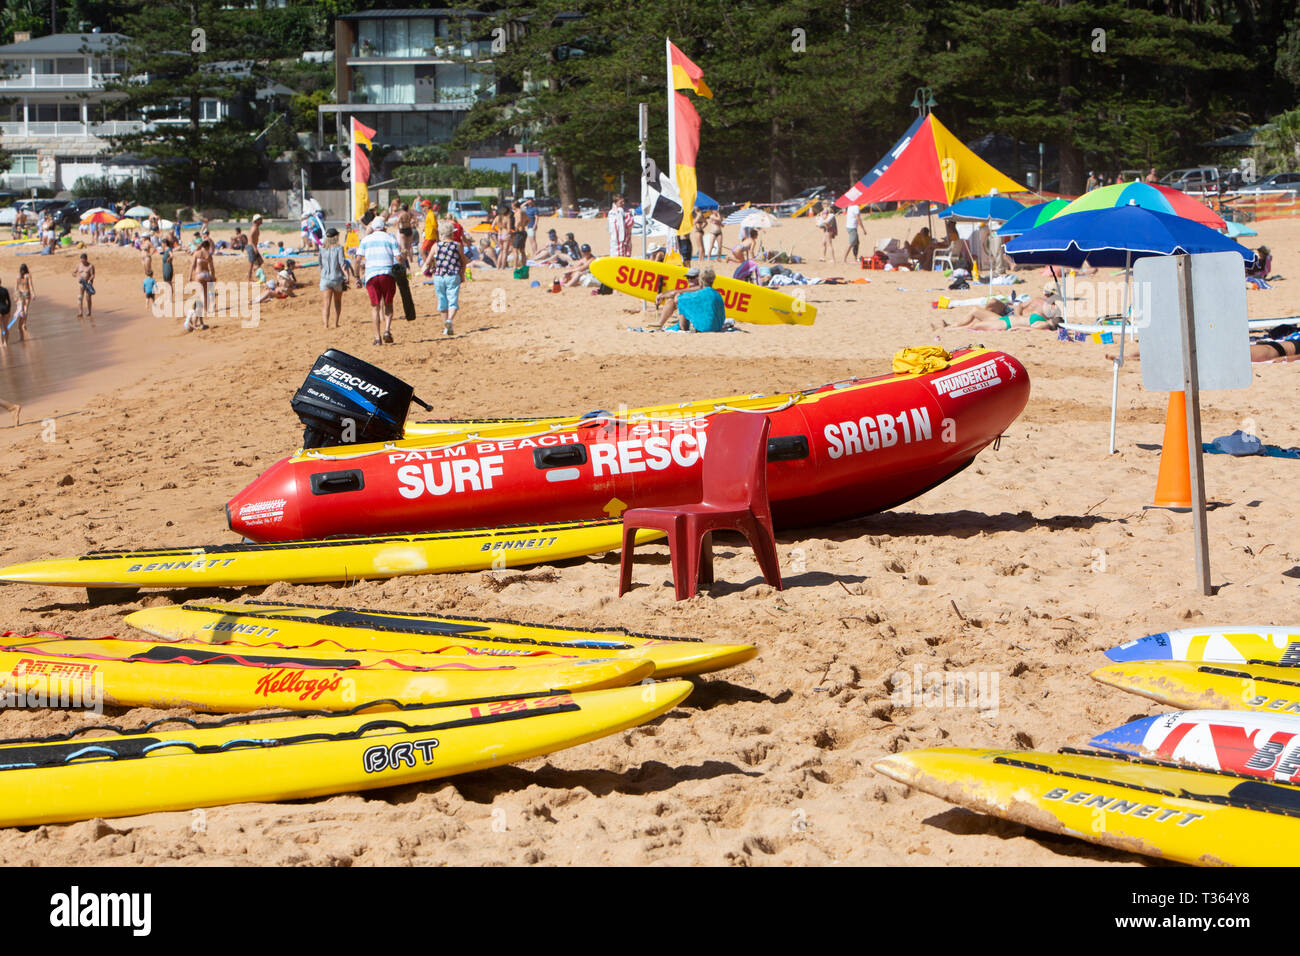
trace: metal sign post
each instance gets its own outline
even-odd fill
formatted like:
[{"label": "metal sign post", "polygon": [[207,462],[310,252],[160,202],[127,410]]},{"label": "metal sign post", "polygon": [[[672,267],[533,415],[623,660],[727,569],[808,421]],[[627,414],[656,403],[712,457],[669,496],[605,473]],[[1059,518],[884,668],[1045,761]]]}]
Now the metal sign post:
[{"label": "metal sign post", "polygon": [[[649,225],[649,220],[646,213],[648,193],[646,178],[648,127],[648,103],[639,103],[639,126],[638,130],[641,176],[641,194],[640,201],[642,220],[642,259],[647,258],[647,236]],[[647,311],[648,303],[642,299],[641,304],[641,311]]]},{"label": "metal sign post", "polygon": [[1193,520],[1196,578],[1200,594],[1213,594],[1210,576],[1200,412],[1200,389],[1238,389],[1250,386],[1251,377],[1243,258],[1235,252],[1149,257],[1137,261],[1133,277],[1141,306],[1135,310],[1141,332],[1143,385],[1150,391],[1181,391],[1185,394],[1188,453],[1188,482]]}]

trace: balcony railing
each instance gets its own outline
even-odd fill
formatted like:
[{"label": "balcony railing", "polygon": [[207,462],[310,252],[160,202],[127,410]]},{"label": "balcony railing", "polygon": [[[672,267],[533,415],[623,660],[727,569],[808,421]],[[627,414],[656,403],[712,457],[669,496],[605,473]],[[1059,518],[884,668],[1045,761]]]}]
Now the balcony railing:
[{"label": "balcony railing", "polygon": [[145,124],[139,121],[116,121],[94,122],[87,124],[75,121],[69,122],[32,122],[26,124],[19,122],[0,122],[0,135],[7,138],[36,137],[103,137],[133,133],[144,129]]},{"label": "balcony railing", "polygon": [[21,90],[98,89],[103,87],[106,81],[117,78],[119,74],[89,74],[85,73],[67,74],[48,74],[26,73],[6,78],[0,78],[0,90]]}]

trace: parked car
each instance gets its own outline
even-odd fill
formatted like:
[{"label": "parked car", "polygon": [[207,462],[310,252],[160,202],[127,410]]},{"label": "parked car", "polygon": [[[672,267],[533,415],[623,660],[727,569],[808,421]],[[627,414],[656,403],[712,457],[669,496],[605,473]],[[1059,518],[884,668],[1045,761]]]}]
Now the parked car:
[{"label": "parked car", "polygon": [[1266,193],[1278,194],[1280,198],[1300,195],[1300,173],[1294,172],[1279,172],[1257,181],[1249,185],[1237,188],[1236,192],[1245,195],[1252,195]]},{"label": "parked car", "polygon": [[1217,167],[1204,166],[1173,170],[1159,180],[1160,184],[1189,193],[1216,194],[1222,191],[1224,181],[1228,178],[1228,171]]},{"label": "parked car", "polygon": [[789,217],[806,205],[814,200],[833,202],[836,197],[835,191],[826,186],[816,186],[802,191],[789,199],[776,203],[772,208],[773,214],[779,217]]},{"label": "parked car", "polygon": [[452,200],[449,204],[449,214],[458,219],[487,218],[488,212],[479,200]]},{"label": "parked car", "polygon": [[546,216],[551,216],[556,214],[559,206],[558,200],[552,197],[534,197],[534,203],[539,215]]}]

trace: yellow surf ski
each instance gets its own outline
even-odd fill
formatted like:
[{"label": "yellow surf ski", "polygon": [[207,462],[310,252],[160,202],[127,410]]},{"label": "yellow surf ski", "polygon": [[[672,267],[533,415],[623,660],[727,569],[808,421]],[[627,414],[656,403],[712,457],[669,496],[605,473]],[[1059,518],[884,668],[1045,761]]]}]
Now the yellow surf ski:
[{"label": "yellow surf ski", "polygon": [[[537,565],[621,549],[622,521],[603,520],[414,535],[332,539],[264,544],[236,544],[174,549],[93,552],[76,558],[43,560],[0,567],[0,581],[49,585],[98,588],[258,586],[276,582],[313,583],[391,578],[402,575],[458,572]],[[662,537],[660,532],[638,532],[638,543]]]},{"label": "yellow surf ski", "polygon": [[712,643],[697,639],[626,633],[616,629],[597,630],[538,626],[506,621],[415,613],[400,614],[374,610],[271,603],[256,601],[247,604],[209,603],[150,608],[127,615],[125,621],[135,628],[168,640],[283,648],[319,648],[332,651],[416,652],[427,655],[468,656],[480,659],[559,661],[569,658],[646,659],[654,664],[656,678],[711,672],[748,661],[758,653],[753,645]]},{"label": "yellow surf ski", "polygon": [[0,646],[0,681],[26,697],[42,695],[52,703],[73,698],[79,706],[89,698],[116,706],[185,707],[200,711],[232,713],[275,707],[297,710],[342,709],[380,700],[404,704],[425,704],[562,690],[575,691],[622,686],[651,677],[655,666],[643,660],[576,659],[523,664],[460,659],[410,663],[398,656],[380,653],[330,653],[306,649],[271,653],[254,648],[215,649],[208,645],[51,637],[22,638],[7,634]]},{"label": "yellow surf ski", "polygon": [[281,713],[158,731],[155,727],[103,736],[78,735],[39,741],[0,741],[0,826],[32,825],[248,802],[291,800],[420,782],[511,763],[590,741],[650,721],[678,705],[691,690],[689,682],[675,681],[621,689],[505,699],[457,705],[284,720]]},{"label": "yellow surf ski", "polygon": [[1093,680],[1182,709],[1197,710],[1208,709],[1251,710],[1300,715],[1300,667],[1258,663],[1215,665],[1181,661],[1142,661],[1108,665],[1092,673]]},{"label": "yellow surf ski", "polygon": [[1156,761],[1071,750],[1055,753],[940,748],[899,754],[876,761],[873,768],[890,778],[960,806],[1048,832],[1062,834],[1118,849],[1197,865],[1290,866],[1300,857],[1300,788],[1222,772],[1202,772]]},{"label": "yellow surf ski", "polygon": [[[813,325],[817,312],[816,307],[783,292],[719,275],[713,288],[723,296],[725,314],[736,321],[750,324],[789,325]],[[590,265],[590,273],[613,290],[652,302],[661,291],[686,287],[686,270],[684,266],[626,257],[601,257]]]}]

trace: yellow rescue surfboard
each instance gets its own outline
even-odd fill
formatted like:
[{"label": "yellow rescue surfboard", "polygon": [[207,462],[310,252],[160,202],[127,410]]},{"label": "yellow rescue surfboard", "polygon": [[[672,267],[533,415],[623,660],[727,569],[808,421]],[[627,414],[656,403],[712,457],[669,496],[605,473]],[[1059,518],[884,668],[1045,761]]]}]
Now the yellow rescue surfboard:
[{"label": "yellow rescue surfboard", "polygon": [[292,648],[311,647],[336,652],[354,650],[415,653],[439,656],[468,656],[480,659],[561,661],[567,658],[645,659],[654,664],[656,678],[711,672],[748,661],[758,653],[753,645],[704,642],[698,639],[635,634],[618,629],[580,629],[530,625],[517,622],[416,613],[395,613],[368,609],[338,608],[253,601],[247,604],[203,603],[148,608],[125,616],[127,624],[163,639],[221,644],[235,642],[242,646]]},{"label": "yellow rescue surfboard", "polygon": [[1119,849],[1196,865],[1292,866],[1300,855],[1300,788],[1222,772],[1203,772],[1157,761],[1069,750],[1057,753],[939,748],[897,754],[877,761],[873,768],[894,780],[963,807],[1040,829]]},{"label": "yellow rescue surfboard", "polygon": [[113,706],[185,707],[201,711],[232,713],[275,707],[297,710],[340,709],[377,701],[424,704],[551,691],[597,689],[631,684],[653,675],[654,665],[641,659],[570,659],[552,663],[530,662],[526,664],[462,659],[411,663],[383,653],[328,653],[306,649],[270,652],[252,648],[214,648],[210,645],[6,635],[0,639],[0,680],[23,696],[43,695],[52,702],[74,696],[81,707],[88,695]]},{"label": "yellow rescue surfboard", "polygon": [[[817,312],[816,307],[807,303],[801,298],[751,283],[718,275],[713,288],[723,296],[725,315],[738,322],[774,325],[813,325]],[[627,257],[601,257],[590,265],[590,273],[613,290],[652,302],[661,291],[686,287],[686,267]]]},{"label": "yellow rescue surfboard", "polygon": [[[134,551],[102,551],[67,559],[47,559],[0,567],[0,581],[93,588],[257,586],[276,582],[311,583],[391,578],[401,575],[456,572],[535,565],[621,549],[623,523],[617,519],[423,534],[333,539],[261,544],[235,544]],[[659,531],[637,531],[638,544],[664,536]]]},{"label": "yellow rescue surfboard", "polygon": [[1182,709],[1256,710],[1287,714],[1300,714],[1300,668],[1262,663],[1236,664],[1214,664],[1165,660],[1109,664],[1090,675],[1099,682]]},{"label": "yellow rescue surfboard", "polygon": [[465,704],[285,720],[280,713],[160,730],[168,721],[109,736],[80,734],[41,741],[0,741],[0,827],[31,825],[248,802],[292,800],[421,782],[519,761],[590,741],[650,721],[681,703],[692,687],[687,681],[673,681],[613,690],[500,699]]}]

